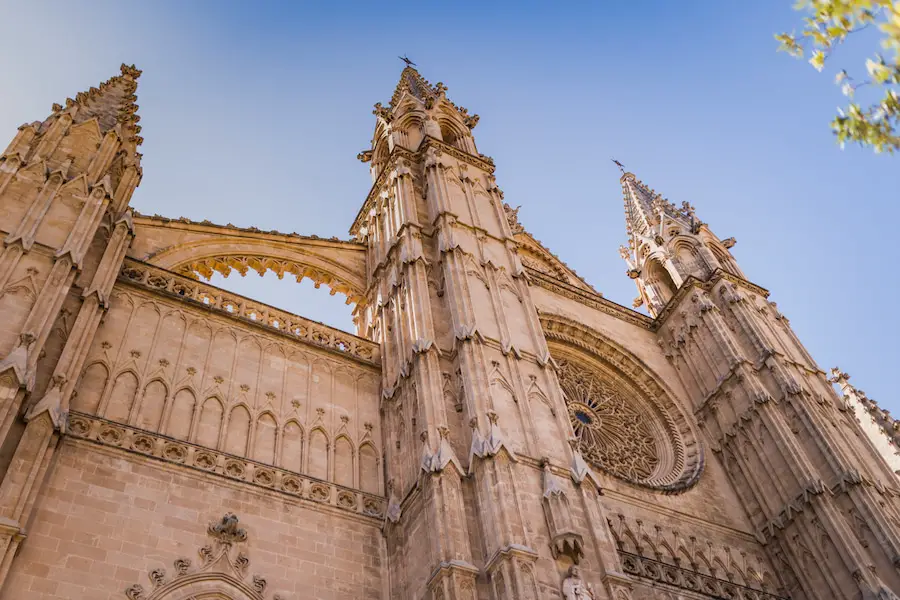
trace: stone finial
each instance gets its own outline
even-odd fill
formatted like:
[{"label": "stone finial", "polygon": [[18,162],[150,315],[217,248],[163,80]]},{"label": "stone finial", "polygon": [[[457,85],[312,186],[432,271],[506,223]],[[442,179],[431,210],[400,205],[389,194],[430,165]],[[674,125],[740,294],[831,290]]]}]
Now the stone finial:
[{"label": "stone finial", "polygon": [[232,513],[226,513],[220,521],[210,524],[207,531],[209,535],[224,544],[229,544],[246,541],[247,534],[245,529],[238,527],[239,518]]},{"label": "stone finial", "polygon": [[137,79],[141,76],[142,72],[141,70],[137,69],[135,65],[127,65],[123,62],[120,67],[120,71],[122,76],[133,79]]}]

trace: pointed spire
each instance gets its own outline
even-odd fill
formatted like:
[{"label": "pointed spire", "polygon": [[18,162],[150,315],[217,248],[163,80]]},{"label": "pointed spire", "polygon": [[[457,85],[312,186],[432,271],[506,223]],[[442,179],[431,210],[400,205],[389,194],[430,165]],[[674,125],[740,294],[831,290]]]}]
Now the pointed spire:
[{"label": "pointed spire", "polygon": [[136,103],[137,80],[142,72],[135,67],[122,64],[120,68],[120,75],[115,76],[104,82],[98,87],[92,87],[88,91],[78,93],[74,101],[67,99],[67,105],[78,104],[79,108],[74,117],[76,123],[83,122],[96,117],[100,126],[101,131],[105,133],[120,123],[127,125],[135,125],[140,120],[137,114],[138,105]]},{"label": "pointed spire", "polygon": [[438,96],[447,89],[440,83],[433,86],[419,74],[417,70],[411,66],[407,66],[402,71],[399,81],[391,98],[390,106],[395,109],[404,92],[408,92],[414,97],[423,102]]},{"label": "pointed spire", "polygon": [[625,211],[626,225],[629,232],[644,236],[651,236],[655,233],[654,228],[659,224],[663,214],[668,219],[675,219],[690,227],[693,220],[693,208],[687,203],[683,203],[681,210],[645,184],[631,172],[626,172],[621,176],[620,181],[622,186]]}]

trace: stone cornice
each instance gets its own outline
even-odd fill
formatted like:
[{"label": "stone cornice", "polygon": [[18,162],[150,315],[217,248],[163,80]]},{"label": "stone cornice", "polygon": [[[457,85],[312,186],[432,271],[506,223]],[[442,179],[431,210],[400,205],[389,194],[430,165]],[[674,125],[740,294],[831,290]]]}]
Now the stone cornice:
[{"label": "stone cornice", "polygon": [[231,224],[222,225],[213,223],[209,221],[195,221],[182,217],[175,219],[166,217],[156,214],[149,216],[135,212],[134,224],[149,227],[163,227],[201,233],[227,234],[235,236],[289,243],[301,240],[308,243],[328,247],[338,247],[362,252],[366,252],[366,245],[352,240],[342,240],[336,237],[324,238],[314,235],[307,236],[296,233],[285,233],[274,230],[265,231],[254,227],[238,227]]},{"label": "stone cornice", "polygon": [[112,449],[129,453],[259,488],[269,493],[275,493],[330,508],[342,514],[353,515],[379,527],[385,513],[386,498],[366,493],[269,465],[97,417],[73,411],[69,414],[67,432],[69,436]]},{"label": "stone cornice", "polygon": [[165,296],[220,315],[229,319],[238,319],[241,323],[262,328],[268,333],[283,335],[291,339],[380,369],[380,348],[378,344],[357,336],[267,305],[262,303],[137,260],[128,258],[124,263],[118,281]]},{"label": "stone cornice", "polygon": [[583,289],[561,281],[529,267],[525,267],[532,284],[568,298],[594,309],[619,318],[630,323],[649,330],[654,330],[654,320],[648,316],[611,301],[600,295],[591,293]]}]

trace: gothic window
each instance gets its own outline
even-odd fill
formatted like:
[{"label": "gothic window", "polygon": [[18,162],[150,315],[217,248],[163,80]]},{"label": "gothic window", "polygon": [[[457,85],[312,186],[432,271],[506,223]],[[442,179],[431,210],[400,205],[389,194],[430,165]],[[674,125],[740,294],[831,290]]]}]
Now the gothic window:
[{"label": "gothic window", "polygon": [[656,260],[649,260],[646,266],[646,285],[652,290],[654,298],[658,300],[661,309],[674,295],[677,288],[671,276],[664,266]]},{"label": "gothic window", "polygon": [[605,471],[631,481],[643,481],[653,476],[660,464],[659,451],[650,418],[646,411],[641,411],[641,402],[635,398],[632,391],[624,387],[616,386],[615,382],[570,361],[560,361],[559,375],[573,429],[583,456],[588,460]]},{"label": "gothic window", "polygon": [[665,384],[632,355],[595,331],[579,323],[557,315],[541,315],[541,323],[551,353],[557,365],[557,374],[577,448],[597,473],[601,472],[641,487],[670,493],[688,489],[698,480],[703,466],[703,451],[689,417],[672,397]]}]

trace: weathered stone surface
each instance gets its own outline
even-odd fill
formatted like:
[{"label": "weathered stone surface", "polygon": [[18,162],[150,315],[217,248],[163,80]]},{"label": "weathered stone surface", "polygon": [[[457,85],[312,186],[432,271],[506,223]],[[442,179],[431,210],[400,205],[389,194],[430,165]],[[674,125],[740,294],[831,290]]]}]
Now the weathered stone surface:
[{"label": "weathered stone surface", "polygon": [[[373,146],[360,153],[375,183],[351,227],[350,241],[135,214],[127,205],[141,176],[135,68],[123,65],[120,75],[54,109],[45,121],[22,126],[0,161],[0,426],[0,598],[45,600],[334,599],[472,600],[741,598],[892,598],[900,588],[900,488],[884,457],[894,459],[893,421],[835,370],[838,396],[763,289],[747,281],[728,250],[735,241],[718,239],[687,204],[675,208],[628,172],[621,177],[630,243],[621,252],[650,317],[608,301],[530,234],[495,183],[493,161],[478,152],[472,132],[479,118],[448,100],[444,84],[431,85],[412,67],[405,68],[389,105],[376,104]],[[312,279],[355,303],[358,337],[208,285],[200,278],[252,271]],[[854,406],[872,418],[861,427]]]}]

